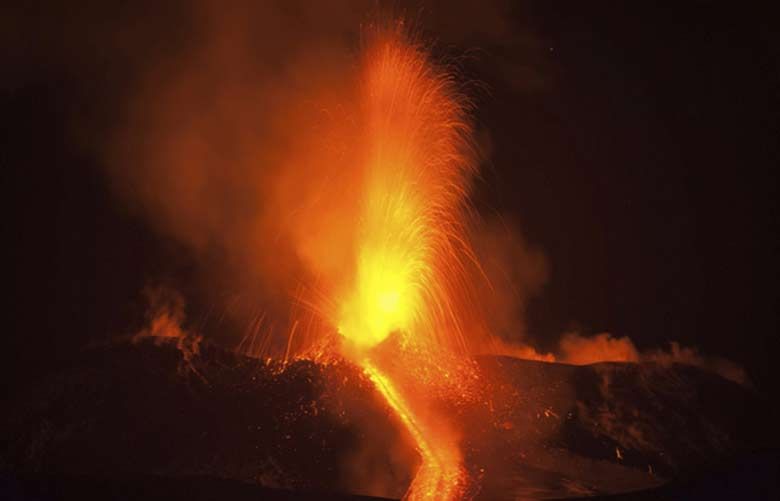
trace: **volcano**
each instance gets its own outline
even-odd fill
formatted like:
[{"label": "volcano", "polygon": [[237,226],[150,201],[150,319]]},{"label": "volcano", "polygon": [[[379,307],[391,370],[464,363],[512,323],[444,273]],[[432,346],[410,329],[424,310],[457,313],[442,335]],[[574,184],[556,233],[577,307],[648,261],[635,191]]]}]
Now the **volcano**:
[{"label": "volcano", "polygon": [[[1,453],[5,493],[25,499],[65,499],[87,497],[197,499],[359,499],[360,494],[401,498],[420,463],[407,460],[417,454],[408,433],[363,371],[346,360],[321,364],[303,360],[283,364],[246,357],[203,343],[195,354],[181,352],[174,340],[148,338],[137,343],[119,342],[91,348],[15,395],[4,409]],[[731,485],[766,490],[774,474],[754,478],[776,462],[776,456],[754,454],[774,441],[766,403],[750,389],[690,366],[618,363],[575,366],[486,355],[475,360],[481,382],[489,388],[487,399],[454,405],[449,416],[470,431],[461,444],[469,476],[477,480],[471,490],[477,499],[540,499],[614,495],[631,492],[643,499],[695,497],[695,479],[703,474],[731,469],[717,476],[722,479],[739,470],[734,462],[759,457],[748,480],[741,477]]]}]

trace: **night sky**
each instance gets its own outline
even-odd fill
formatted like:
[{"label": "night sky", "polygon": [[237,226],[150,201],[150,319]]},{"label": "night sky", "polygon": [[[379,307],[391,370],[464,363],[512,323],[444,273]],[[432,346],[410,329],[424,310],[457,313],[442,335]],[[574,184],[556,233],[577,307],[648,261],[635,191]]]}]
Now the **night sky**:
[{"label": "night sky", "polygon": [[[631,338],[640,348],[664,347],[672,340],[743,364],[762,390],[775,392],[771,379],[776,332],[776,185],[773,174],[778,162],[779,42],[769,14],[750,7],[708,2],[658,6],[653,2],[496,2],[484,8],[477,2],[449,6],[449,2],[402,5],[437,44],[436,52],[462,59],[463,75],[475,84],[479,138],[488,154],[474,199],[482,214],[500,212],[515,221],[529,243],[543,251],[551,265],[548,283],[528,306],[529,341],[541,349],[552,349],[563,331],[575,328],[587,334],[606,331]],[[198,265],[182,246],[161,235],[119,204],[107,186],[103,135],[120,117],[120,103],[133,87],[135,72],[150,58],[187,42],[178,20],[187,7],[173,3],[155,14],[153,7],[95,4],[82,7],[28,6],[0,16],[1,47],[2,170],[7,196],[6,262],[11,274],[10,322],[3,337],[3,376],[13,387],[92,342],[131,332],[143,321],[142,288],[152,280],[171,283],[188,295]],[[126,28],[152,34],[130,51],[113,36]]]}]

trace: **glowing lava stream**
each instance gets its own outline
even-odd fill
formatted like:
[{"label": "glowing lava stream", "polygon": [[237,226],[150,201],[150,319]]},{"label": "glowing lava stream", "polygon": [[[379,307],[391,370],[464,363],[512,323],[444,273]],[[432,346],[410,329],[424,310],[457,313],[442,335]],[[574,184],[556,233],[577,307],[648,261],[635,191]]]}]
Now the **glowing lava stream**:
[{"label": "glowing lava stream", "polygon": [[430,429],[426,429],[410,407],[408,403],[389,378],[370,362],[366,360],[361,364],[366,374],[400,419],[411,435],[422,458],[422,463],[404,499],[413,500],[449,500],[458,498],[465,484],[466,474],[461,465],[460,454],[456,444],[447,442],[437,443],[430,440],[435,436]]}]

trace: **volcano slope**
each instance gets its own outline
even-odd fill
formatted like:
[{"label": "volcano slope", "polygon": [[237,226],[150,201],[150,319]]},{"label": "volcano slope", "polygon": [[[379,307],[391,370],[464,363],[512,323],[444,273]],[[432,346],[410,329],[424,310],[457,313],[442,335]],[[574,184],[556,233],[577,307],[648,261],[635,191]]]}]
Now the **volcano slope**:
[{"label": "volcano slope", "polygon": [[[139,343],[120,342],[90,349],[27,388],[20,388],[4,407],[0,431],[0,465],[6,497],[53,499],[84,497],[195,499],[257,499],[348,499],[352,494],[401,498],[420,461],[402,427],[359,369],[345,361],[323,365],[304,360],[282,365],[241,356],[212,345],[201,345],[195,354],[180,351],[175,340],[149,339]],[[452,409],[451,416],[464,431],[462,450],[478,499],[568,498],[645,491],[640,499],[696,497],[688,482],[760,450],[775,450],[777,444],[766,402],[751,390],[690,366],[610,363],[576,366],[488,356],[475,359],[485,391],[479,400]]]}]

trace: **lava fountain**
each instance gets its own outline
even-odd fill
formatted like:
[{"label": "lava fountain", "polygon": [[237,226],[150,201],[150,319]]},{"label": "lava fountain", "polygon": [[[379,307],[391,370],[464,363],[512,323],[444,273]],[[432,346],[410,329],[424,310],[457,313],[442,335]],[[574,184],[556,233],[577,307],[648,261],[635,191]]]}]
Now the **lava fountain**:
[{"label": "lava fountain", "polygon": [[[290,359],[303,358],[325,363],[337,358],[350,360],[372,384],[419,453],[419,467],[406,496],[410,499],[451,499],[471,497],[479,487],[470,469],[484,463],[476,430],[465,430],[466,423],[475,423],[462,401],[479,399],[492,412],[493,395],[481,395],[489,376],[480,376],[470,355],[481,350],[542,357],[531,350],[516,349],[489,336],[504,324],[516,331],[511,294],[496,293],[486,276],[501,290],[503,282],[517,282],[524,296],[544,281],[544,272],[518,275],[509,267],[522,243],[471,223],[470,191],[478,169],[472,141],[471,106],[450,66],[436,63],[429,49],[400,22],[381,23],[364,31],[358,58],[344,57],[343,38],[290,34],[290,50],[273,36],[285,30],[256,30],[241,9],[225,9],[216,4],[198,19],[197,42],[176,60],[152,65],[119,129],[110,166],[112,183],[133,208],[145,212],[154,228],[182,243],[209,267],[207,300],[221,303],[232,321],[252,320],[238,350],[255,357],[281,359],[282,370]],[[201,345],[184,341],[182,301],[156,314],[140,336],[176,337],[188,364]],[[386,489],[372,494],[397,494],[397,485],[374,485],[370,478],[356,489]],[[486,267],[484,274],[471,245],[477,242]],[[501,420],[495,430],[514,428],[513,422]],[[475,446],[466,452],[460,445],[462,436]],[[583,344],[567,343],[581,356]],[[627,356],[642,360],[632,345]],[[230,284],[224,298],[219,283]],[[523,262],[532,259],[520,248]]]},{"label": "lava fountain", "polygon": [[425,48],[408,37],[402,23],[370,34],[363,52],[360,86],[363,132],[362,166],[350,270],[334,288],[334,298],[329,298],[332,321],[341,337],[341,354],[359,364],[414,440],[422,462],[406,496],[410,499],[455,499],[463,496],[467,489],[467,476],[463,467],[457,432],[449,426],[435,400],[467,397],[476,375],[466,358],[465,328],[475,316],[470,286],[472,272],[479,269],[468,241],[468,192],[476,168],[471,150],[467,100],[459,93],[453,74],[434,64]]}]

